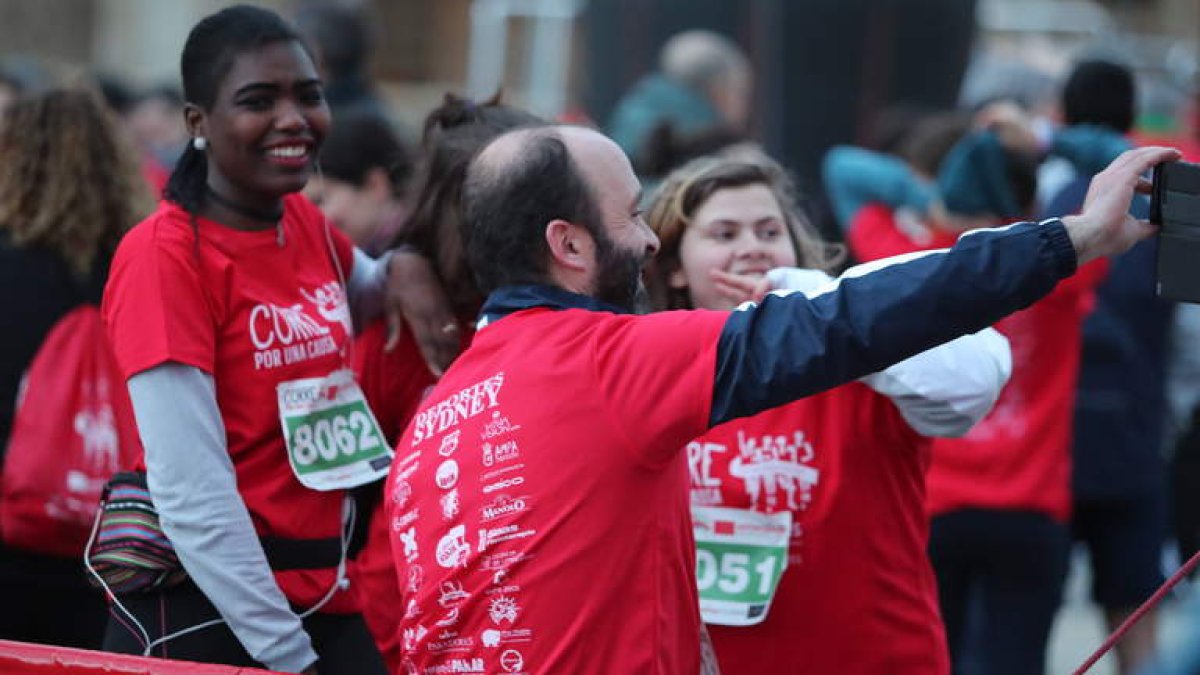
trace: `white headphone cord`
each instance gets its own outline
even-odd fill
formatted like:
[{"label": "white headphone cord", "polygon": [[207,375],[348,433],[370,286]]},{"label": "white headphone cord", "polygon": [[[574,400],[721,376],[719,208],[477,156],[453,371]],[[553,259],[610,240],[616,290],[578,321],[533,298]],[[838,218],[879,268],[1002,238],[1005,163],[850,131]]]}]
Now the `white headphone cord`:
[{"label": "white headphone cord", "polygon": [[[98,531],[103,508],[103,502],[93,522],[92,530],[85,547],[84,556],[84,563],[87,570],[97,581],[107,596],[136,629],[139,643],[144,646],[142,656],[149,657],[153,649],[169,641],[200,630],[226,622],[223,618],[213,619],[151,640],[148,633],[142,624],[124,605],[91,564],[90,558],[93,544]],[[340,533],[340,556],[334,582],[321,600],[307,610],[297,615],[302,620],[315,613],[329,602],[337,591],[348,587],[348,579],[346,575],[346,565],[348,557],[349,535],[355,527],[357,515],[356,505],[351,495],[346,494],[343,503],[343,526]]]},{"label": "white headphone cord", "polygon": [[100,504],[95,516],[91,532],[86,542],[83,559],[85,567],[90,574],[94,577],[108,598],[121,613],[135,626],[139,634],[134,637],[140,637],[139,642],[144,646],[150,643],[150,638],[144,628],[131,612],[125,607],[103,579],[94,568],[90,559],[94,541],[97,535],[105,506],[108,500],[104,499]]},{"label": "white headphone cord", "polygon": [[349,580],[345,575],[348,556],[349,534],[355,527],[357,512],[356,505],[351,495],[347,493],[344,497],[343,506],[343,526],[340,537],[340,557],[333,585],[329,589],[321,600],[304,612],[299,614],[299,618],[303,619],[315,613],[329,602],[338,590],[348,588]]}]

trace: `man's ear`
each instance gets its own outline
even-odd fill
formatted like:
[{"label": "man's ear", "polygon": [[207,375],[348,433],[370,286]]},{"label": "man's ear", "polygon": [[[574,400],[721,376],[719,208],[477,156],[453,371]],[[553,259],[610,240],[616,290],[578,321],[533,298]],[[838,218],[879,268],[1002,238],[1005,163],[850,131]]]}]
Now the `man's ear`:
[{"label": "man's ear", "polygon": [[207,133],[204,112],[200,107],[192,103],[185,103],[183,109],[184,121],[189,134],[192,138],[199,137],[207,137]]},{"label": "man's ear", "polygon": [[561,266],[572,270],[583,271],[589,270],[595,264],[595,243],[590,233],[585,227],[562,219],[555,219],[548,223],[545,230],[545,235],[552,261]]}]

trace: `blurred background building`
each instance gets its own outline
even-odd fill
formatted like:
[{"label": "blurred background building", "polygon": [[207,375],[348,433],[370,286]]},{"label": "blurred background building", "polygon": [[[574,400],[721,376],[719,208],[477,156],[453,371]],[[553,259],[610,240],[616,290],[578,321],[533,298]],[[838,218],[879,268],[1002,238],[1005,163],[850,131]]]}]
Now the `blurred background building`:
[{"label": "blurred background building", "polygon": [[[972,55],[1020,64],[1043,76],[1058,77],[1075,54],[1102,45],[1137,61],[1139,67],[1178,78],[1195,77],[1197,45],[1200,41],[1200,3],[1190,0],[752,0],[343,0],[340,4],[362,8],[371,18],[375,44],[370,68],[402,110],[421,107],[423,90],[468,89],[479,95],[502,85],[516,99],[550,116],[580,107],[602,121],[624,89],[655,65],[658,49],[669,35],[687,28],[706,28],[728,35],[750,53],[759,79],[754,127],[768,143],[801,155],[805,144],[785,135],[822,111],[841,123],[810,130],[813,135],[850,140],[875,108],[900,100],[941,106],[954,102]],[[230,2],[222,0],[0,0],[0,56],[28,55],[56,69],[92,69],[121,75],[140,85],[163,84],[176,78],[179,47],[189,27],[199,18]],[[302,0],[257,0],[286,14],[304,4]]]},{"label": "blurred background building", "polygon": [[[1195,0],[689,0],[362,0],[339,3],[361,8],[371,20],[370,72],[405,128],[412,129],[447,89],[484,96],[502,86],[508,99],[544,115],[606,123],[618,96],[655,67],[659,48],[670,35],[687,28],[706,28],[725,35],[745,49],[755,72],[750,134],[795,170],[810,189],[823,151],[836,142],[866,142],[877,112],[895,103],[941,108],[960,102],[970,105],[1001,93],[1021,95],[1030,105],[1050,104],[1059,78],[1076,56],[1103,52],[1134,64],[1143,76],[1142,125],[1170,131],[1188,122],[1185,104],[1197,88],[1197,46],[1200,42],[1200,3]],[[199,18],[228,2],[217,0],[0,0],[0,63],[15,63],[36,78],[35,62],[58,74],[88,70],[118,76],[135,87],[175,82],[179,50],[188,28]],[[288,14],[304,5],[304,0],[264,0],[260,3]]]}]

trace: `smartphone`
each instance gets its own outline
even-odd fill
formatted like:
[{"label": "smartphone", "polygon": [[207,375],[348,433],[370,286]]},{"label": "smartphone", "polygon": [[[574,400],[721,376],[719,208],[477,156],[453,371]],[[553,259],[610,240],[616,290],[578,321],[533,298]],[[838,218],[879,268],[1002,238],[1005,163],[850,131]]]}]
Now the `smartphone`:
[{"label": "smartphone", "polygon": [[1153,170],[1150,212],[1150,221],[1161,226],[1157,262],[1157,294],[1165,299],[1200,304],[1200,164],[1175,161],[1158,164]]}]

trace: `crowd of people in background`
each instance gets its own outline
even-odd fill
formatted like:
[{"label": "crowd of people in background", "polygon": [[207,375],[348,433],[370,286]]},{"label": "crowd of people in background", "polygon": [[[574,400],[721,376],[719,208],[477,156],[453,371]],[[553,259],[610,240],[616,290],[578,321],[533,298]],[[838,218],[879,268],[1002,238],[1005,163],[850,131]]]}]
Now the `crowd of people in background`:
[{"label": "crowd of people in background", "polygon": [[[92,476],[63,460],[58,481],[73,490],[69,522],[80,534],[62,549],[15,537],[16,456],[6,457],[0,500],[0,582],[13,606],[0,623],[0,638],[300,673],[627,672],[1041,674],[1075,545],[1087,549],[1094,599],[1113,630],[1164,582],[1163,547],[1174,540],[1185,557],[1200,548],[1200,312],[1154,297],[1156,248],[1139,174],[1181,156],[1138,135],[1136,74],[1116,59],[1080,58],[1061,85],[1057,120],[1003,95],[967,109],[932,110],[901,104],[880,113],[864,145],[830,144],[819,176],[800,177],[823,195],[800,194],[789,170],[755,141],[749,122],[755,77],[749,60],[728,38],[689,30],[664,43],[657,70],[636,82],[605,125],[561,125],[497,96],[477,101],[449,92],[410,139],[368,77],[370,34],[356,10],[310,2],[289,20],[263,8],[235,5],[200,20],[181,46],[180,84],[135,91],[111,75],[43,86],[31,69],[0,71],[0,279],[16,303],[0,358],[0,438],[14,438],[35,414],[33,365],[58,324],[86,307],[115,381],[85,386],[104,431],[72,419]],[[1164,650],[1151,612],[1116,647],[1122,674],[1200,673],[1200,654]],[[109,517],[118,470],[140,478],[145,507],[135,522]],[[135,531],[114,575],[92,553],[124,528]],[[817,219],[830,218],[839,236],[823,241]],[[151,544],[169,552],[147,563]]]}]

